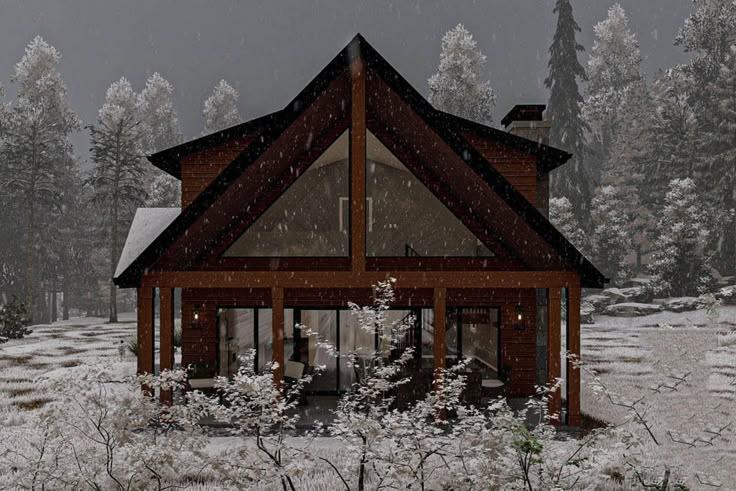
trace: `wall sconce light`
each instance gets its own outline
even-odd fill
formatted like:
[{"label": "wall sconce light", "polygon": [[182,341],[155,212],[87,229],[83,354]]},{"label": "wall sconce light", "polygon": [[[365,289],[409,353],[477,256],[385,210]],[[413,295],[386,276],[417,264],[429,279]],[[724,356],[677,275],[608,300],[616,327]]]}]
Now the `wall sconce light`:
[{"label": "wall sconce light", "polygon": [[193,312],[192,321],[191,325],[192,329],[199,329],[200,327],[200,308],[198,305],[193,307]]},{"label": "wall sconce light", "polygon": [[517,331],[521,331],[525,330],[524,313],[523,307],[520,302],[516,304],[515,312],[516,314],[515,327]]}]

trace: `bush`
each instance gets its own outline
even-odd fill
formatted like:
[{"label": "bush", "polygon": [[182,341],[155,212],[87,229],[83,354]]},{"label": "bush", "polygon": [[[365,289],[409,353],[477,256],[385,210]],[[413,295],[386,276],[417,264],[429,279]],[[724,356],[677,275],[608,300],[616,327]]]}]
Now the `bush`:
[{"label": "bush", "polygon": [[19,302],[14,298],[12,302],[0,307],[0,342],[4,342],[10,339],[20,339],[27,335],[31,334],[32,330],[27,327],[30,322],[28,311],[25,304]]},{"label": "bush", "polygon": [[127,346],[128,350],[136,356],[138,355],[138,343],[137,336],[133,336],[127,339]]}]

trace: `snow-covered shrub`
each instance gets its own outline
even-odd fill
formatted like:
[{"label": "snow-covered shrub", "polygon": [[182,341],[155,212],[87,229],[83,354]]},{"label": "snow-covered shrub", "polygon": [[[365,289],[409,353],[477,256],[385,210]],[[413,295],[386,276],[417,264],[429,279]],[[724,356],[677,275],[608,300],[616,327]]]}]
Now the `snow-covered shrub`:
[{"label": "snow-covered shrub", "polygon": [[19,302],[14,298],[13,301],[0,307],[0,344],[10,339],[20,339],[27,335],[31,334],[32,330],[27,327],[30,321],[30,317],[25,304]]},{"label": "snow-covered shrub", "polygon": [[211,458],[211,465],[223,482],[240,488],[251,487],[257,483],[280,483],[283,489],[295,490],[293,476],[302,474],[308,461],[304,459],[302,450],[289,445],[287,441],[288,432],[293,431],[300,416],[294,410],[298,404],[303,386],[311,381],[311,376],[305,376],[291,384],[286,391],[274,381],[273,368],[257,374],[254,362],[255,352],[251,351],[240,359],[240,368],[232,378],[216,377],[214,386],[218,391],[217,396],[211,397],[195,391],[187,395],[189,409],[197,421],[208,417],[228,426],[231,435],[238,436],[240,443]]},{"label": "snow-covered shrub", "polygon": [[660,214],[657,227],[657,238],[650,268],[653,279],[652,283],[657,293],[673,296],[693,296],[708,290],[714,284],[714,276],[709,264],[711,259],[707,249],[710,234],[708,216],[702,204],[693,179],[675,179],[670,182],[669,189],[665,199],[665,205]]},{"label": "snow-covered shrub", "polygon": [[190,423],[189,409],[183,405],[165,406],[139,389],[143,383],[152,391],[182,388],[185,377],[184,370],[165,371],[159,376],[146,375],[130,380],[117,380],[115,365],[91,365],[70,371],[65,378],[42,381],[46,389],[60,394],[59,401],[51,403],[42,410],[32,425],[17,429],[17,438],[4,439],[0,445],[0,488],[37,489],[103,489],[108,490],[153,489],[161,489],[197,476],[206,465],[198,451],[205,445],[197,428]]}]

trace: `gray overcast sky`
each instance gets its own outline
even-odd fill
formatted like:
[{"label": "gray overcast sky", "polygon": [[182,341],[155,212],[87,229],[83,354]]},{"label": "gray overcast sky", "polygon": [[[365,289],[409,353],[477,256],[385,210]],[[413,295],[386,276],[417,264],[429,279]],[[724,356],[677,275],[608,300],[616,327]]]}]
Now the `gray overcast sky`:
[{"label": "gray overcast sky", "polygon": [[[548,50],[556,20],[552,13],[554,0],[394,1],[319,0],[124,0],[0,0],[0,79],[6,87],[6,100],[15,92],[9,80],[14,64],[21,58],[25,45],[38,33],[63,53],[61,68],[74,108],[87,125],[93,121],[109,84],[125,75],[139,91],[150,74],[157,70],[175,86],[175,102],[186,139],[199,135],[202,127],[201,110],[203,100],[221,77],[226,79],[241,92],[240,111],[246,120],[282,107],[359,31],[422,93],[427,94],[427,78],[436,70],[442,34],[459,22],[467,26],[488,58],[487,73],[498,96],[494,119],[498,121],[514,103],[547,101],[543,81],[547,71]],[[621,0],[641,45],[645,71],[649,74],[687,59],[681,48],[673,45],[674,35],[692,9],[691,0]],[[592,27],[614,2],[606,0],[573,0],[574,13],[582,31],[579,40],[586,48],[585,60],[592,44]],[[86,147],[86,138],[81,134],[74,140],[78,147]],[[88,156],[87,148],[76,148],[79,155]]]}]

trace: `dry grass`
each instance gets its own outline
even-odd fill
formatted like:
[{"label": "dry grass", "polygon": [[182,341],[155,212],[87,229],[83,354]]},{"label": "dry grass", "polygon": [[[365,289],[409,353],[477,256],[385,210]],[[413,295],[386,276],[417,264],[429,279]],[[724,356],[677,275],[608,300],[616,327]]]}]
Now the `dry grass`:
[{"label": "dry grass", "polygon": [[27,395],[33,393],[35,389],[32,387],[22,387],[20,388],[15,388],[8,390],[7,391],[7,392],[11,398],[19,397]]},{"label": "dry grass", "polygon": [[35,398],[21,401],[17,401],[13,402],[14,406],[23,411],[29,411],[36,410],[41,408],[54,400],[50,398]]},{"label": "dry grass", "polygon": [[6,356],[5,360],[10,362],[10,364],[17,365],[29,365],[30,360],[34,359],[34,355],[30,354],[21,354],[23,355],[10,356]]}]

